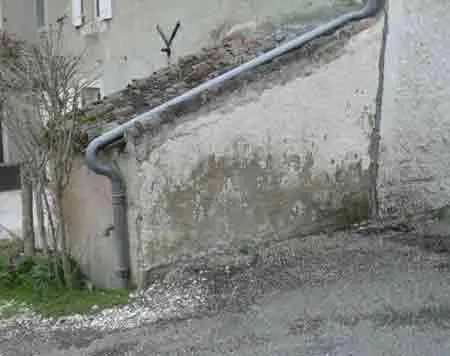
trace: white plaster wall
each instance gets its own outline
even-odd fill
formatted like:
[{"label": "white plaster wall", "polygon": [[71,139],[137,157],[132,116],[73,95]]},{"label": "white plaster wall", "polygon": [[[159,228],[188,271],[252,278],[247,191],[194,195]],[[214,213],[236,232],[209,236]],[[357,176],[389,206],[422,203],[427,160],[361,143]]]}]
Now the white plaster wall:
[{"label": "white plaster wall", "polygon": [[73,166],[71,180],[65,192],[64,205],[69,234],[72,238],[70,245],[72,251],[82,266],[84,271],[97,286],[110,288],[117,286],[118,281],[116,273],[117,249],[112,236],[112,205],[111,186],[108,178],[95,174],[86,165],[83,158],[77,158]]},{"label": "white plaster wall", "polygon": [[[100,87],[103,95],[108,95],[124,88],[133,79],[140,79],[167,65],[167,56],[160,51],[164,44],[155,28],[158,23],[169,36],[176,22],[181,21],[181,27],[172,46],[173,51],[172,62],[176,61],[179,57],[199,51],[202,47],[213,45],[215,37],[213,33],[223,36],[231,29],[252,29],[255,24],[268,20],[277,22],[296,19],[304,23],[336,17],[337,11],[345,11],[346,6],[360,3],[355,0],[286,0],[282,1],[262,0],[197,0],[193,1],[177,0],[169,0],[163,3],[151,0],[113,0],[113,18],[101,24],[102,30],[93,35],[85,36],[87,24],[77,29],[72,25],[71,0],[46,0],[47,21],[52,24],[59,18],[66,14],[65,41],[70,52],[86,51],[86,71],[98,70]],[[5,19],[3,26],[12,32],[27,39],[34,39],[38,33],[35,16],[35,7],[30,5],[28,0],[7,0],[4,7]],[[94,0],[84,0],[86,23],[94,22]]]},{"label": "white plaster wall", "polygon": [[36,32],[35,9],[34,2],[30,2],[29,0],[2,0],[0,3],[1,12],[0,17],[1,29],[13,33],[20,33],[21,36],[28,38]]},{"label": "white plaster wall", "polygon": [[[179,57],[199,51],[202,47],[214,44],[211,34],[221,28],[224,34],[236,24],[240,28],[252,28],[253,24],[270,19],[277,21],[282,19],[300,17],[304,23],[306,21],[336,17],[334,8],[349,5],[349,0],[285,0],[281,1],[263,0],[168,0],[163,3],[152,0],[113,0],[113,18],[102,25],[103,30],[96,35],[88,37],[84,35],[86,26],[76,29],[71,25],[70,0],[47,0],[48,20],[53,22],[64,14],[68,15],[66,33],[67,43],[70,49],[87,49],[89,66],[99,65],[102,72],[101,85],[104,96],[124,88],[133,79],[142,78],[167,65],[167,56],[160,51],[164,44],[155,28],[158,23],[169,36],[177,20],[181,21],[181,27],[173,45],[172,63]],[[93,20],[94,0],[85,0],[85,5],[87,22]]]},{"label": "white plaster wall", "polygon": [[[125,170],[129,184],[131,242],[135,262],[143,269],[167,262],[182,255],[221,249],[235,239],[248,239],[257,240],[268,234],[271,239],[277,239],[285,228],[304,222],[311,210],[302,202],[291,198],[311,191],[319,201],[322,195],[334,194],[334,186],[323,182],[329,179],[333,180],[339,167],[347,168],[360,162],[362,172],[366,172],[370,162],[368,153],[375,109],[375,98],[378,86],[378,65],[382,23],[372,27],[351,39],[341,57],[319,68],[307,77],[298,76],[300,71],[299,64],[284,68],[294,78],[286,83],[258,93],[250,87],[232,98],[224,108],[206,114],[190,116],[170,133],[162,145],[152,150],[145,161],[136,161]],[[269,183],[257,172],[270,171],[270,178],[278,181]],[[362,184],[357,177],[352,177],[349,186]],[[205,194],[213,203],[203,204],[201,194]],[[264,192],[265,184],[276,186],[275,190]],[[225,167],[227,161],[238,165],[233,168]],[[263,192],[261,198],[256,192],[259,188]]]},{"label": "white plaster wall", "polygon": [[105,76],[104,83],[106,93],[117,90],[123,87],[132,79],[140,78],[149,74],[167,64],[166,56],[160,52],[163,43],[155,28],[158,23],[169,35],[178,19],[181,23],[181,28],[173,44],[173,61],[179,57],[197,51],[202,47],[212,44],[211,32],[223,26],[227,29],[236,24],[247,24],[264,21],[268,17],[283,17],[302,14],[303,18],[317,17],[317,11],[329,12],[333,5],[343,1],[335,0],[317,0],[313,2],[306,0],[285,0],[281,1],[265,0],[197,0],[193,1],[177,0],[167,0],[163,4],[157,1],[127,0],[126,7],[121,0],[113,1],[115,14],[109,30],[101,37],[105,51]]},{"label": "white plaster wall", "polygon": [[[31,7],[28,0],[4,0],[0,2],[0,29],[9,33],[20,33],[21,37],[29,38],[31,34],[35,32],[34,19],[34,7]],[[6,127],[3,127],[3,139],[4,161],[8,164],[13,164],[19,162],[19,153],[20,153]]]},{"label": "white plaster wall", "polygon": [[382,213],[387,214],[415,214],[448,204],[450,199],[450,15],[450,2],[443,0],[395,0],[389,2],[389,30],[387,46],[384,93],[381,126],[381,139],[379,185]]}]

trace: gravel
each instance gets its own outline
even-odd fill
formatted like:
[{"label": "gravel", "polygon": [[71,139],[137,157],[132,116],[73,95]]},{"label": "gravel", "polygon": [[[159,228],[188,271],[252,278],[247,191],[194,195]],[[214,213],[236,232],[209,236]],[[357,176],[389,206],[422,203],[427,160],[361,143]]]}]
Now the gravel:
[{"label": "gravel", "polygon": [[[259,250],[257,259],[246,256],[222,256],[222,258],[208,258],[176,266],[163,279],[156,279],[154,283],[144,291],[130,293],[130,303],[122,306],[100,310],[98,306],[93,307],[90,313],[51,318],[46,318],[33,311],[24,304],[18,305],[11,302],[0,305],[0,341],[31,330],[35,333],[84,330],[89,329],[107,333],[119,330],[131,329],[162,320],[181,319],[195,315],[200,312],[212,311],[232,306],[237,301],[246,300],[250,303],[258,293],[267,293],[269,289],[285,287],[281,285],[286,276],[278,275],[278,270],[284,266],[295,265],[302,261],[302,271],[299,275],[307,274],[310,281],[313,275],[307,273],[309,269],[318,264],[316,247],[328,255],[327,265],[334,264],[327,251],[333,250],[348,243],[347,248],[352,244],[344,237],[335,238],[325,235],[318,235],[305,239],[287,241]],[[352,254],[352,266],[360,259],[368,260],[359,241],[357,250]],[[15,306],[17,310],[14,316],[1,320],[2,313]],[[266,273],[274,273],[278,276],[267,277]],[[335,262],[344,265],[337,257]],[[299,284],[306,282],[298,280]]]},{"label": "gravel", "polygon": [[[380,261],[388,260],[391,267],[395,264],[397,269],[413,272],[416,266],[420,272],[424,266],[442,272],[449,269],[441,267],[443,262],[448,262],[448,254],[442,254],[432,248],[427,249],[426,257],[416,249],[422,247],[422,239],[430,240],[430,237],[400,228],[387,227],[388,232],[373,226],[359,229],[359,233],[338,233],[333,236],[321,235],[287,241],[260,251],[258,261],[249,265],[241,261],[230,263],[235,272],[230,274],[224,273],[230,269],[229,261],[224,259],[219,266],[200,263],[186,265],[163,279],[157,281],[144,291],[130,294],[130,302],[124,306],[102,310],[95,306],[90,313],[83,315],[74,315],[57,318],[44,318],[23,305],[8,303],[0,304],[0,319],[2,314],[7,315],[12,311],[20,311],[16,316],[0,321],[0,343],[5,350],[8,344],[15,349],[25,340],[42,340],[42,346],[51,343],[62,344],[70,340],[70,348],[79,339],[80,344],[87,344],[117,332],[123,333],[168,320],[186,320],[196,316],[219,311],[235,305],[240,309],[263,295],[269,295],[275,290],[288,290],[302,286],[319,286],[339,281],[342,276],[352,276],[354,281],[368,279],[359,276],[383,270],[383,265]],[[242,264],[248,265],[244,270],[237,267]],[[52,335],[61,335],[57,341]],[[439,235],[435,240],[443,240]],[[374,237],[381,234],[383,238]],[[22,355],[18,352],[11,355]]]},{"label": "gravel", "polygon": [[[157,355],[257,355],[280,354],[291,355],[306,354],[323,355],[327,353],[347,355],[410,354],[408,347],[423,347],[418,354],[434,354],[439,347],[446,350],[436,354],[448,354],[448,348],[436,338],[448,334],[449,306],[448,253],[444,253],[437,243],[424,245],[422,241],[439,240],[447,238],[427,230],[427,235],[402,225],[384,227],[368,225],[350,233],[324,234],[282,242],[259,251],[257,261],[233,274],[220,261],[220,271],[217,265],[201,263],[185,265],[141,293],[132,294],[129,305],[101,311],[94,310],[88,315],[77,315],[53,319],[44,319],[24,308],[17,318],[0,322],[0,355],[14,356],[37,355],[56,356]],[[215,302],[239,300],[239,310],[211,310]],[[0,313],[9,309],[13,304],[0,305]],[[231,264],[231,271],[239,264]],[[450,341],[446,335],[444,342]]]},{"label": "gravel", "polygon": [[[126,305],[97,311],[95,305],[91,313],[83,315],[78,314],[56,318],[45,318],[23,305],[18,306],[18,313],[12,317],[0,321],[0,340],[23,334],[24,330],[32,330],[36,333],[42,332],[71,330],[94,329],[99,332],[111,332],[117,330],[125,330],[134,328],[163,319],[180,318],[193,314],[206,304],[206,292],[200,280],[192,279],[182,286],[178,282],[168,286],[166,283],[156,282],[143,292],[130,294],[130,303]],[[14,301],[0,305],[0,317],[3,310],[14,306]]]}]

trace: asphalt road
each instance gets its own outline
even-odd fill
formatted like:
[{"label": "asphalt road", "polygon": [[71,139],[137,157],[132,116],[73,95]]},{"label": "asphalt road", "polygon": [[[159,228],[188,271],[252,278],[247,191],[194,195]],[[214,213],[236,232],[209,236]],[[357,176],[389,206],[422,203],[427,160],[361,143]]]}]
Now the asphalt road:
[{"label": "asphalt road", "polygon": [[96,356],[117,355],[315,355],[341,356],[404,355],[450,355],[450,294],[449,255],[444,234],[430,236],[413,232],[396,233],[389,231],[378,233],[339,233],[332,236],[319,236],[291,241],[280,250],[290,252],[278,259],[267,258],[264,263],[234,279],[233,286],[213,313],[201,313],[195,317],[182,320],[163,321],[133,329],[104,333],[94,330],[33,332],[29,330],[21,336],[0,343],[0,355],[5,356],[46,355]]}]

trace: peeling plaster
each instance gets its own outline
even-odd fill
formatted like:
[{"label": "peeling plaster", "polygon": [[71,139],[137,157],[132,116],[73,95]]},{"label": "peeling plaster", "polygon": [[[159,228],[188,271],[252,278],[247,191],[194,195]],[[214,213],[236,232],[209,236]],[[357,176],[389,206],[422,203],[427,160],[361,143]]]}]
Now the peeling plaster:
[{"label": "peeling plaster", "polygon": [[[308,77],[297,77],[298,73],[305,71],[304,63],[293,63],[280,69],[286,77],[289,72],[291,79],[268,88],[262,78],[227,98],[224,104],[233,110],[224,110],[211,103],[209,112],[205,108],[199,113],[190,114],[176,124],[145,133],[134,140],[134,148],[128,148],[129,157],[134,157],[133,167],[126,174],[129,183],[130,219],[142,217],[139,232],[131,231],[131,239],[142,239],[134,247],[142,250],[141,262],[148,268],[173,261],[183,257],[225,250],[243,241],[255,243],[271,239],[282,239],[287,230],[302,228],[321,221],[327,221],[336,226],[348,224],[367,218],[369,211],[370,157],[369,152],[376,107],[380,45],[382,36],[382,21],[351,39],[339,58],[324,63]],[[259,87],[267,88],[260,92]]]}]

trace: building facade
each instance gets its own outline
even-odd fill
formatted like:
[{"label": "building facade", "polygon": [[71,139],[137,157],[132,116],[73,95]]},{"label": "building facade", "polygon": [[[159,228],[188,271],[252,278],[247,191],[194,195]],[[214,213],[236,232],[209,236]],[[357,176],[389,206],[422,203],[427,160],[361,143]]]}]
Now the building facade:
[{"label": "building facade", "polygon": [[[29,3],[31,2],[24,0],[0,0],[0,29],[7,32],[17,34],[22,37],[29,38],[34,35],[35,35],[37,27],[33,24],[35,17],[35,13],[34,6],[30,12]],[[15,163],[18,159],[17,154],[17,150],[13,141],[10,135],[8,135],[6,128],[0,123],[0,165]]]},{"label": "building facade", "polygon": [[[86,51],[86,65],[88,69],[98,71],[97,80],[86,94],[86,101],[109,95],[126,87],[131,80],[143,78],[183,56],[196,52],[201,48],[210,46],[234,30],[252,29],[262,22],[279,22],[295,20],[296,16],[302,19],[315,18],[320,13],[325,17],[334,16],[336,7],[348,8],[348,0],[319,0],[312,3],[306,0],[286,0],[282,1],[262,0],[198,0],[194,1],[176,0],[168,0],[162,4],[158,1],[146,0],[1,0],[0,5],[1,18],[0,23],[2,29],[26,39],[33,39],[48,26],[62,20],[65,24],[65,42],[69,51]],[[3,129],[1,146],[0,161],[13,162],[17,160],[16,149],[6,133]],[[175,28],[176,32],[169,42]]]}]

